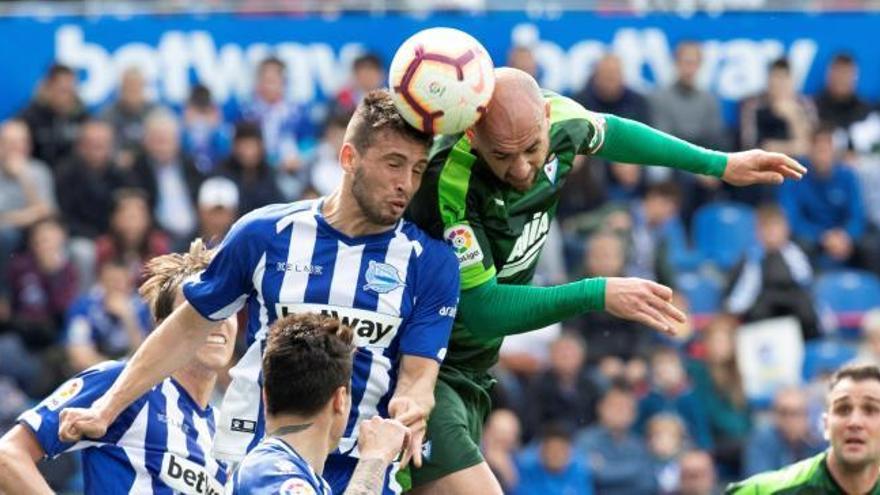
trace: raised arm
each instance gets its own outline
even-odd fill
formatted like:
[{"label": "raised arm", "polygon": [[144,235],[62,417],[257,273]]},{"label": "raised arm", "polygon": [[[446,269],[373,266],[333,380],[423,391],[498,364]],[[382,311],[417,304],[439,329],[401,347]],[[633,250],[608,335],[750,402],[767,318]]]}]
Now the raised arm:
[{"label": "raised arm", "polygon": [[79,441],[82,437],[95,438],[103,436],[106,432],[108,427],[125,408],[156,385],[189,362],[206,340],[211,328],[219,323],[203,318],[190,304],[185,303],[174,311],[142,344],[108,392],[88,408],[69,408],[61,412],[61,424],[59,435],[63,441]]}]

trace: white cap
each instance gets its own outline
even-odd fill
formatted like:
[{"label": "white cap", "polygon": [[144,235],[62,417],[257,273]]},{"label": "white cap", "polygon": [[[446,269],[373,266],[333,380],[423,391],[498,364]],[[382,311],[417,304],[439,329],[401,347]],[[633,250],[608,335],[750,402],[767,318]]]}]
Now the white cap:
[{"label": "white cap", "polygon": [[227,178],[223,177],[213,177],[204,181],[199,189],[198,198],[198,206],[202,208],[208,208],[221,207],[235,210],[238,208],[239,200],[239,193],[238,188],[234,182]]}]

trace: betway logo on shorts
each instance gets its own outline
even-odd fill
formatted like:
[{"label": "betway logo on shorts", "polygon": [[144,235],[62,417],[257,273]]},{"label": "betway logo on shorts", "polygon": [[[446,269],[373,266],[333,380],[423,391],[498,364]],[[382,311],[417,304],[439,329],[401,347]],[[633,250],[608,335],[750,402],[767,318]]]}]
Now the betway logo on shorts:
[{"label": "betway logo on shorts", "polygon": [[372,311],[343,307],[318,304],[300,303],[292,304],[276,303],[276,314],[281,317],[291,314],[298,314],[311,312],[333,317],[352,329],[354,334],[354,342],[357,347],[378,347],[387,348],[398,332],[402,319],[400,318]]},{"label": "betway logo on shorts", "polygon": [[171,453],[165,453],[163,457],[160,479],[169,487],[177,492],[185,494],[214,495],[223,495],[223,486],[207,473],[205,467],[182,457],[177,456]]},{"label": "betway logo on shorts", "polygon": [[529,267],[539,256],[541,249],[547,238],[550,226],[550,219],[548,213],[545,212],[541,213],[535,213],[532,219],[525,225],[521,234],[517,240],[502,270],[498,273],[498,277],[506,277],[511,276]]}]

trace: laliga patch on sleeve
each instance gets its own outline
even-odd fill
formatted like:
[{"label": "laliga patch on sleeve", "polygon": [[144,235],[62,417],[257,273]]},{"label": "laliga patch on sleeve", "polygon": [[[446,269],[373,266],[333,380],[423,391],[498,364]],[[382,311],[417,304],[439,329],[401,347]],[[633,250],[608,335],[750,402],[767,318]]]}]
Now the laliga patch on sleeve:
[{"label": "laliga patch on sleeve", "polygon": [[79,393],[83,387],[83,382],[82,378],[74,378],[63,384],[50,396],[43,403],[48,410],[55,411]]},{"label": "laliga patch on sleeve", "polygon": [[287,480],[280,486],[279,493],[282,495],[317,495],[315,491],[309,483],[301,478],[295,477]]},{"label": "laliga patch on sleeve", "polygon": [[473,229],[466,224],[459,224],[448,228],[444,232],[444,238],[452,247],[458,259],[459,264],[461,269],[483,262],[484,256],[474,233]]}]

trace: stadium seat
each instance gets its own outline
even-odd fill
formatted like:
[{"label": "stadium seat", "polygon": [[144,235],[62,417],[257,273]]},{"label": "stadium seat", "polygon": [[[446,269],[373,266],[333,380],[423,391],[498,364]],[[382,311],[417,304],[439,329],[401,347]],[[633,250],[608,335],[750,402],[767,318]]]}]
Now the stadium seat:
[{"label": "stadium seat", "polygon": [[742,203],[724,201],[720,201],[705,205],[697,210],[694,216],[692,229],[696,248],[701,252],[706,259],[712,262],[720,269],[727,270],[733,267],[740,259],[745,250],[756,242],[754,209]]},{"label": "stadium seat", "polygon": [[819,311],[830,312],[838,330],[845,334],[858,335],[863,314],[873,308],[880,307],[880,278],[869,272],[854,270],[843,270],[826,273],[820,276],[817,280],[814,287],[814,297]]},{"label": "stadium seat", "polygon": [[805,349],[803,367],[803,377],[805,382],[809,382],[818,376],[824,373],[830,373],[856,358],[857,352],[856,348],[852,345],[837,341],[824,339],[814,341],[806,342]]},{"label": "stadium seat", "polygon": [[689,309],[693,323],[696,328],[703,328],[720,309],[722,294],[722,287],[715,279],[693,272],[687,272],[679,275],[676,279],[676,289],[682,293],[687,299],[689,304]]}]

